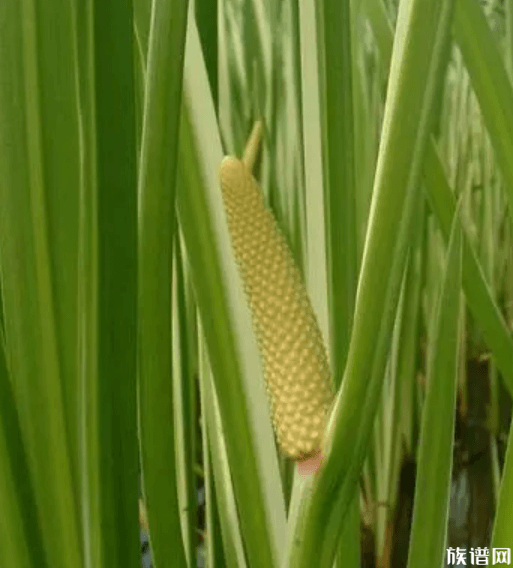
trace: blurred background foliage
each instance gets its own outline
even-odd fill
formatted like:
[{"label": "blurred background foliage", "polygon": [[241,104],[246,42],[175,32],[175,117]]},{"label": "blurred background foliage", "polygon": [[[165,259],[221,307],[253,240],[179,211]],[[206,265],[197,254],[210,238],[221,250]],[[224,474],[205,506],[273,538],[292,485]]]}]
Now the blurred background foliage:
[{"label": "blurred background foliage", "polygon": [[[446,547],[513,547],[513,471],[508,449],[513,377],[513,0],[97,0],[2,0],[0,10],[0,565],[18,568],[134,567],[140,565],[139,529],[143,543],[143,565],[159,567],[425,567],[447,563]],[[223,154],[241,156],[256,119],[263,122],[263,137],[255,174],[302,271],[328,349],[337,397],[327,430],[323,469],[314,477],[300,477],[275,444],[251,320],[230,245],[217,176]]]}]

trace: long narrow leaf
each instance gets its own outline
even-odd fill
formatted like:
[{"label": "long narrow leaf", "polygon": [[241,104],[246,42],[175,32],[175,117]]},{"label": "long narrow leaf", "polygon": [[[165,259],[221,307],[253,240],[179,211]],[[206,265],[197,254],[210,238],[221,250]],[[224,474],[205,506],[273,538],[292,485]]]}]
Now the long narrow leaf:
[{"label": "long narrow leaf", "polygon": [[194,306],[188,306],[185,289],[184,261],[177,232],[174,236],[174,246],[172,291],[172,364],[174,419],[176,452],[176,476],[183,538],[188,566],[197,566],[196,552],[197,546],[196,526],[197,522],[197,494],[194,467],[196,456],[196,413],[194,361],[195,357],[193,347],[195,343],[194,328],[188,320],[188,310],[195,312]]},{"label": "long narrow leaf", "polygon": [[511,514],[511,509],[513,505],[513,470],[512,453],[513,437],[510,430],[505,460],[496,512],[493,528],[491,548],[495,548],[510,549],[510,545],[513,534],[513,520]]},{"label": "long narrow leaf", "polygon": [[245,304],[242,288],[231,250],[217,174],[217,169],[222,157],[220,141],[197,32],[192,22],[189,27],[185,71],[187,97],[182,119],[181,165],[186,184],[177,197],[178,212],[188,256],[195,293],[213,371],[230,466],[232,470],[234,490],[240,514],[243,537],[250,565],[270,567],[278,564],[281,554],[279,543],[283,540],[285,529],[284,505],[274,443],[264,391],[255,339],[251,332],[249,309]]},{"label": "long narrow leaf", "polygon": [[[0,6],[0,189],[0,254],[6,354],[38,513],[43,542],[49,565],[56,568],[80,565],[82,560],[79,530],[78,498],[77,407],[75,375],[76,322],[75,317],[77,221],[77,189],[79,181],[78,152],[78,127],[73,62],[72,16],[69,3],[56,1],[50,3],[28,0],[21,2],[3,2]],[[70,310],[69,327],[63,307],[58,305],[61,296],[66,310]]]},{"label": "long narrow leaf", "polygon": [[509,202],[509,212],[513,221],[513,86],[508,77],[502,56],[480,6],[476,0],[457,0],[454,21],[454,34],[460,48],[476,94],[504,180],[504,186]]},{"label": "long narrow leaf", "polygon": [[[494,358],[504,377],[509,390],[513,393],[513,339],[486,282],[482,268],[465,232],[463,232],[463,283],[467,301],[471,312],[479,326],[487,343],[493,354]],[[455,210],[455,199],[448,185],[443,168],[434,146],[432,144],[426,153],[425,164],[425,177],[431,203],[434,208],[444,236],[448,240],[450,228],[450,216]]]},{"label": "long narrow leaf", "polygon": [[318,50],[321,42],[317,40],[315,0],[308,0],[299,4],[299,10],[301,61],[303,136],[305,187],[306,196],[305,200],[306,234],[306,279],[309,295],[325,341],[329,344],[328,283],[325,220],[324,178],[322,146],[321,111],[319,80],[320,75]]},{"label": "long narrow leaf", "polygon": [[233,488],[220,416],[218,400],[216,395],[205,343],[201,336],[200,347],[200,378],[204,424],[203,422],[204,436],[209,440],[209,448],[211,457],[213,478],[212,483],[215,487],[216,500],[219,510],[220,529],[224,552],[224,561],[227,568],[246,568],[243,543],[240,530],[240,522],[234,497]]},{"label": "long narrow leaf", "polygon": [[79,92],[78,105],[81,121],[81,152],[82,174],[80,195],[78,312],[81,410],[82,499],[84,564],[89,568],[119,565],[133,568],[139,564],[137,513],[138,483],[138,464],[136,422],[136,239],[137,219],[134,90],[132,48],[132,3],[112,4],[90,1],[76,4],[77,55]]},{"label": "long narrow leaf", "polygon": [[428,363],[427,390],[423,410],[423,418],[415,488],[415,499],[408,562],[408,567],[423,568],[441,566],[443,561],[451,482],[451,475],[455,414],[458,352],[461,275],[461,230],[456,218],[453,222],[448,248],[442,287],[440,294]]},{"label": "long narrow leaf", "polygon": [[351,330],[357,282],[356,266],[355,197],[354,129],[351,36],[351,13],[349,0],[335,2],[325,0],[317,2],[318,42],[321,63],[320,68],[321,109],[325,182],[325,203],[328,281],[328,291],[330,318],[331,361],[335,385],[339,386],[345,365]]},{"label": "long narrow leaf", "polygon": [[[506,381],[511,392],[513,392],[513,339],[504,320],[491,294],[476,256],[464,230],[463,233],[463,283],[468,305]],[[424,172],[428,194],[444,235],[447,240],[450,232],[451,220],[454,216],[455,206],[455,199],[452,193],[433,139],[426,149]],[[393,38],[392,28],[386,19],[385,11],[380,8],[381,0],[366,0],[365,5],[379,49],[385,60],[385,66],[391,62],[387,56],[391,49]]]},{"label": "long narrow leaf", "polygon": [[14,566],[21,568],[45,568],[47,564],[42,542],[32,484],[30,479],[25,451],[23,444],[20,427],[3,348],[0,345],[0,512],[0,554],[6,566]]},{"label": "long narrow leaf", "polygon": [[152,6],[147,65],[139,180],[140,209],[139,214],[139,346],[138,350],[140,443],[143,473],[143,487],[150,529],[150,542],[154,561],[159,568],[185,565],[185,556],[178,511],[178,505],[173,414],[174,410],[172,390],[171,289],[171,265],[173,241],[175,187],[177,166],[179,121],[188,1],[156,0]]},{"label": "long narrow leaf", "polygon": [[332,420],[329,458],[317,478],[305,520],[298,552],[298,566],[305,567],[315,564],[320,556],[320,566],[328,566],[333,557],[334,545],[353,495],[371,432],[385,366],[410,231],[410,224],[424,152],[430,131],[430,122],[435,94],[440,86],[440,60],[445,48],[451,21],[451,2],[415,1],[401,3],[388,93],[369,224],[357,295],[355,316],[345,376]]}]

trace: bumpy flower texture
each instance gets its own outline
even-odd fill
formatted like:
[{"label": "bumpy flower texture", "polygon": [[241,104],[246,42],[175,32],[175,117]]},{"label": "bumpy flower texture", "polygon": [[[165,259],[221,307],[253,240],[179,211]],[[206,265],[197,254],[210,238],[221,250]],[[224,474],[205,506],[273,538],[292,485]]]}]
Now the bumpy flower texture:
[{"label": "bumpy flower texture", "polygon": [[333,389],[327,356],[321,333],[300,272],[271,212],[265,205],[262,191],[246,164],[235,157],[226,157],[220,165],[220,182],[232,245],[252,313],[254,326],[262,358],[274,429],[282,451],[292,459],[304,460],[316,453],[321,447],[327,413],[333,400]]}]

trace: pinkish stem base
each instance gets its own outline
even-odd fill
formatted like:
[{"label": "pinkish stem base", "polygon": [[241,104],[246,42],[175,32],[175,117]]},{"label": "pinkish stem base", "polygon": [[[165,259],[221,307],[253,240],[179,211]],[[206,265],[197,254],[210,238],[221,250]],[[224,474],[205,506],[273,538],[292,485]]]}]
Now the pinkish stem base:
[{"label": "pinkish stem base", "polygon": [[320,450],[311,456],[303,460],[297,462],[298,473],[301,475],[312,475],[316,473],[320,469],[322,462],[322,455]]}]

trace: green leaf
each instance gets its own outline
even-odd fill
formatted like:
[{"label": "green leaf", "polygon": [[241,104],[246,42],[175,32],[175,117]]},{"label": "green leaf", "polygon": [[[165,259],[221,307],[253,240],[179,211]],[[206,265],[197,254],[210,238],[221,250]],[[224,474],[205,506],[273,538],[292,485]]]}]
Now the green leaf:
[{"label": "green leaf", "polygon": [[506,64],[510,75],[510,79],[513,78],[513,0],[505,0],[506,20]]},{"label": "green leaf", "polygon": [[231,249],[217,172],[222,156],[220,140],[197,31],[191,22],[189,30],[185,67],[186,96],[182,115],[180,157],[184,185],[177,197],[178,216],[185,243],[194,290],[213,372],[228,457],[248,562],[251,566],[268,568],[281,563],[281,544],[285,537],[285,511],[274,439],[271,427],[256,343],[251,329],[250,316]]},{"label": "green leaf", "polygon": [[[513,339],[495,301],[494,301],[481,266],[465,232],[463,232],[463,282],[466,299],[470,310],[478,325],[489,347],[511,393],[513,393]],[[451,222],[450,217],[455,212],[455,199],[450,189],[441,163],[434,145],[430,145],[426,153],[424,171],[425,178],[430,200],[435,212],[443,234],[447,241],[449,235]]]},{"label": "green leaf", "polygon": [[218,0],[205,0],[195,3],[195,14],[203,51],[214,106],[217,111],[218,91],[218,48],[217,33],[218,27],[217,23],[218,17]]},{"label": "green leaf", "polygon": [[[197,536],[196,532],[198,515],[196,479],[194,468],[196,457],[196,399],[195,358],[194,347],[196,342],[195,325],[195,305],[191,298],[187,298],[183,256],[177,231],[174,235],[173,279],[172,284],[172,366],[174,418],[176,453],[176,475],[178,488],[178,499],[183,537],[188,566],[196,566]],[[177,190],[181,191],[178,184]]]},{"label": "green leaf", "polygon": [[435,95],[440,87],[440,65],[449,33],[451,17],[451,2],[415,0],[401,3],[380,148],[368,229],[360,276],[353,329],[345,374],[328,429],[328,457],[315,482],[297,553],[297,566],[301,568],[315,565],[330,566],[344,518],[353,496],[371,433],[380,393],[410,235],[412,215],[425,147],[430,133],[431,117]]},{"label": "green leaf", "polygon": [[140,566],[137,519],[138,477],[136,390],[137,286],[137,214],[133,46],[132,3],[88,2],[76,4],[77,52],[79,95],[78,104],[81,121],[81,150],[82,174],[80,193],[78,313],[81,411],[82,500],[84,525],[84,564],[88,567],[123,566],[128,567]]},{"label": "green leaf", "polygon": [[306,225],[306,263],[305,278],[309,295],[325,342],[330,345],[329,333],[330,329],[329,321],[326,231],[324,184],[325,173],[323,169],[322,136],[321,91],[319,87],[320,63],[319,49],[321,41],[317,39],[315,0],[299,3],[299,17],[300,29],[302,108],[305,191],[305,200],[304,204]]},{"label": "green leaf", "polygon": [[6,566],[14,566],[21,568],[47,567],[38,519],[32,484],[30,479],[16,407],[6,363],[3,344],[0,348],[0,512],[0,554]]},{"label": "green leaf", "polygon": [[78,136],[72,18],[70,3],[57,0],[50,2],[27,0],[21,2],[2,2],[0,12],[0,96],[0,256],[6,352],[23,443],[31,478],[43,542],[49,565],[56,568],[81,565],[78,471],[78,437],[76,371],[77,326],[76,321],[77,229],[79,169]]},{"label": "green leaf", "polygon": [[[468,305],[505,379],[509,389],[513,393],[513,338],[493,298],[476,255],[464,230],[463,232],[463,285]],[[424,163],[424,175],[428,194],[446,241],[449,236],[451,224],[455,209],[455,199],[448,182],[434,142],[432,139],[427,148]],[[392,28],[386,19],[386,13],[380,8],[381,0],[366,0],[366,9],[382,56],[386,56],[391,48],[393,37]],[[389,65],[389,60],[385,60],[385,65]],[[388,28],[388,33],[383,32]]]},{"label": "green leaf", "polygon": [[171,264],[173,245],[174,210],[178,149],[179,121],[188,1],[158,0],[153,2],[149,37],[139,179],[139,265],[138,346],[140,446],[143,475],[143,488],[150,530],[152,557],[159,568],[185,565],[185,555],[178,510],[176,461],[175,454],[174,410],[172,384],[171,279]]},{"label": "green leaf", "polygon": [[442,287],[440,292],[429,354],[426,393],[423,409],[423,419],[420,439],[412,526],[408,559],[408,567],[425,568],[443,565],[449,506],[455,415],[458,353],[460,318],[461,260],[461,228],[455,216],[449,240]]},{"label": "green leaf", "polygon": [[474,88],[496,157],[504,178],[504,186],[509,202],[509,213],[513,221],[513,87],[506,72],[504,61],[478,1],[474,0],[457,0],[454,19],[454,34],[461,51]]},{"label": "green leaf", "polygon": [[[348,352],[354,309],[357,280],[357,249],[355,209],[355,164],[353,103],[351,17],[350,1],[346,0],[335,2],[328,0],[315,1],[316,8],[318,64],[318,79],[321,125],[321,145],[323,161],[325,236],[327,276],[327,296],[329,315],[329,346],[332,376],[336,389],[340,386]],[[345,566],[359,566],[359,500],[356,493],[344,525],[337,555]],[[309,185],[308,197],[313,200],[319,189]]]},{"label": "green leaf", "polygon": [[346,0],[335,2],[328,0],[318,0],[317,5],[318,27],[318,49],[320,53],[319,78],[322,123],[325,202],[328,279],[328,293],[330,317],[330,341],[332,369],[336,388],[340,385],[348,351],[353,315],[357,282],[356,265],[355,194],[355,166],[353,100],[350,1]]},{"label": "green leaf", "polygon": [[511,540],[513,536],[513,520],[511,514],[513,503],[513,469],[512,454],[513,436],[510,428],[508,439],[508,443],[497,505],[492,534],[491,544],[491,548],[510,548]]},{"label": "green leaf", "polygon": [[[215,390],[205,342],[201,335],[200,340],[200,383],[203,415],[204,419],[203,428],[204,443],[208,443],[208,451],[204,451],[204,456],[211,464],[210,473],[212,477],[210,490],[215,489],[215,500],[207,502],[207,512],[212,513],[211,508],[214,502],[218,504],[218,510],[224,555],[224,564],[228,568],[246,568],[246,563],[241,530],[233,488],[232,478],[228,461],[225,440],[221,420],[218,400]],[[210,541],[210,552],[216,554],[211,549],[213,545],[219,547],[220,543],[214,543]],[[209,532],[209,538],[213,537],[215,533]]]}]

